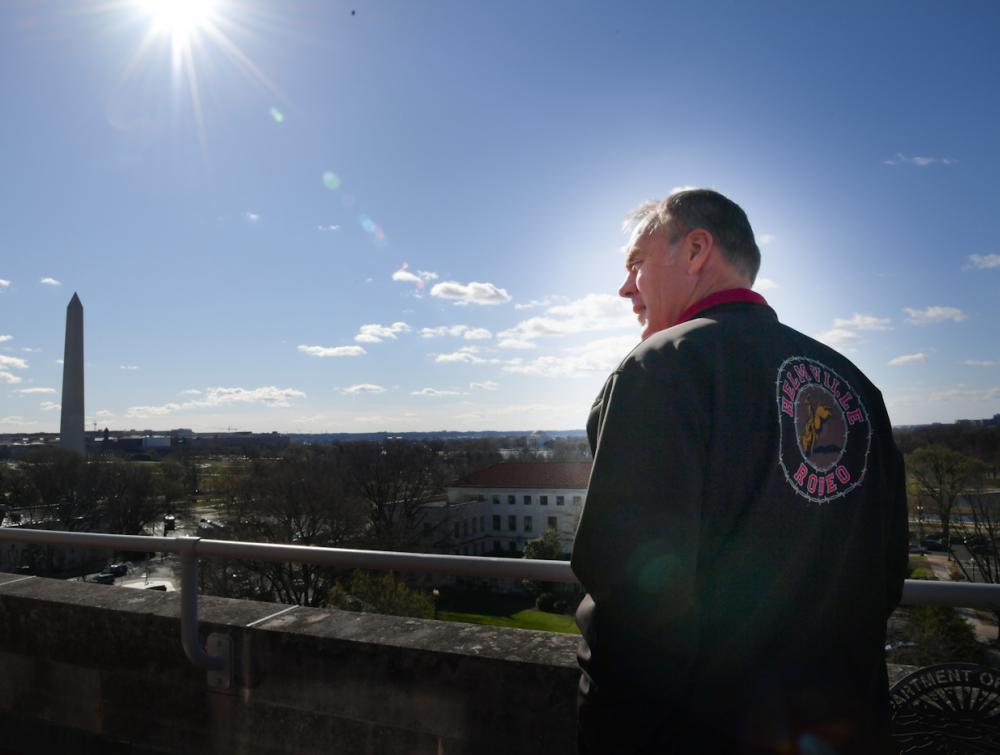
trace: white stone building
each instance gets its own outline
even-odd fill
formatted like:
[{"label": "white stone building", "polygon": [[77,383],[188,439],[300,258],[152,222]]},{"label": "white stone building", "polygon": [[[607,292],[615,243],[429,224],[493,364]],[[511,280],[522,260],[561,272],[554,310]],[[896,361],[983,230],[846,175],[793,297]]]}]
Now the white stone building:
[{"label": "white stone building", "polygon": [[576,529],[584,505],[591,466],[591,461],[578,462],[517,462],[497,464],[474,473],[464,479],[447,486],[447,519],[445,523],[449,553],[460,555],[519,555],[528,541],[539,537],[546,528],[555,528],[567,556],[571,551]]}]

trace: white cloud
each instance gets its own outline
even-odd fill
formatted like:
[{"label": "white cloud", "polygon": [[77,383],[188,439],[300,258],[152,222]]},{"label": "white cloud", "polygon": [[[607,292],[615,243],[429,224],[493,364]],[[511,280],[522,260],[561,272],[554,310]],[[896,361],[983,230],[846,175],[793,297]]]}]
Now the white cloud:
[{"label": "white cloud", "polygon": [[25,359],[0,354],[0,368],[6,368],[25,369],[29,366]]},{"label": "white cloud", "polygon": [[510,349],[533,349],[537,348],[537,344],[535,342],[521,339],[511,338],[506,338],[499,341],[497,345],[501,348]]},{"label": "white cloud", "polygon": [[395,271],[392,276],[392,281],[412,283],[416,285],[418,289],[424,289],[426,282],[437,279],[438,275],[433,272],[418,270],[415,274],[408,271],[408,265],[405,261],[399,270]]},{"label": "white cloud", "polygon": [[981,269],[989,269],[1000,268],[1000,254],[990,254],[986,255],[969,255],[970,268]]},{"label": "white cloud", "polygon": [[119,366],[119,370],[130,371],[138,371],[140,368],[136,365],[127,365],[123,364]]},{"label": "white cloud", "polygon": [[257,222],[261,217],[259,213],[251,212],[252,211],[247,211],[242,214],[246,220],[250,222]]},{"label": "white cloud", "polygon": [[4,279],[0,278],[0,288],[6,288],[10,286],[11,285],[11,281]]},{"label": "white cloud", "polygon": [[37,353],[41,352],[41,348],[24,347],[23,346],[22,351],[28,353]]},{"label": "white cloud", "polygon": [[435,362],[440,363],[458,363],[475,364],[498,363],[499,359],[486,359],[475,355],[473,351],[463,349],[452,353],[436,355]]},{"label": "white cloud", "polygon": [[240,387],[210,387],[206,389],[204,398],[181,402],[171,402],[160,405],[132,406],[128,408],[125,416],[129,418],[138,418],[162,416],[186,410],[221,407],[241,403],[259,403],[269,407],[290,407],[290,399],[305,397],[305,393],[296,389],[266,386],[254,389],[247,389]]},{"label": "white cloud", "polygon": [[487,282],[471,282],[467,284],[463,284],[453,281],[446,281],[435,285],[431,290],[431,296],[451,300],[457,305],[466,305],[470,304],[483,305],[497,305],[510,301],[511,297],[506,290]]},{"label": "white cloud", "polygon": [[548,307],[557,304],[567,302],[567,297],[563,296],[551,296],[540,300],[533,300],[526,303],[516,303],[513,307],[517,310],[522,310],[543,307]]},{"label": "white cloud", "polygon": [[767,246],[771,244],[775,239],[775,235],[767,233],[756,234],[756,241],[759,247]]},{"label": "white cloud", "polygon": [[26,395],[33,394],[54,394],[58,392],[54,388],[44,387],[32,387],[28,388],[19,389],[15,392]]},{"label": "white cloud", "polygon": [[918,309],[906,307],[902,309],[908,316],[907,323],[918,325],[932,324],[951,320],[957,322],[967,319],[967,315],[958,308],[942,306],[930,306],[923,309]]},{"label": "white cloud", "polygon": [[40,279],[40,283],[47,285],[54,286],[58,286],[62,285],[61,282],[51,277],[44,277]]},{"label": "white cloud", "polygon": [[753,290],[763,293],[772,290],[780,288],[780,285],[774,280],[767,278],[757,278],[753,286]]},{"label": "white cloud", "polygon": [[420,332],[421,337],[426,338],[430,338],[444,336],[463,337],[467,340],[484,340],[492,338],[492,332],[484,328],[475,328],[462,324],[447,326],[441,326],[433,328],[422,328]]},{"label": "white cloud", "polygon": [[379,385],[373,384],[357,384],[342,390],[342,392],[347,395],[357,395],[365,393],[379,394],[385,392],[385,388]]},{"label": "white cloud", "polygon": [[995,366],[998,364],[996,361],[988,360],[978,360],[968,359],[961,362],[962,365],[971,366],[988,367]]},{"label": "white cloud", "polygon": [[601,339],[587,343],[581,347],[568,350],[566,354],[557,356],[551,355],[539,357],[528,362],[513,360],[502,368],[504,372],[550,378],[573,377],[581,377],[596,373],[607,373],[614,369],[638,342],[638,335],[633,336],[619,336]]},{"label": "white cloud", "polygon": [[927,360],[927,354],[920,352],[918,353],[903,355],[890,359],[887,364],[890,366],[903,366],[913,364],[921,363]]},{"label": "white cloud", "polygon": [[44,411],[53,411],[61,409],[61,405],[60,404],[48,401],[44,401],[40,403],[40,408]]},{"label": "white cloud", "polygon": [[27,420],[19,416],[7,416],[5,417],[0,417],[0,425],[12,425],[19,426],[34,425],[38,422]]},{"label": "white cloud", "polygon": [[4,335],[0,335],[0,343],[9,341],[13,339],[13,336],[9,335],[10,334],[6,334]]},{"label": "white cloud", "polygon": [[22,382],[22,378],[9,372],[4,370],[0,370],[0,383],[15,384]]},{"label": "white cloud", "polygon": [[914,156],[908,157],[901,153],[897,153],[894,158],[882,161],[884,164],[892,166],[903,164],[913,165],[919,167],[925,167],[936,164],[945,165],[952,165],[957,163],[957,160],[950,158],[943,158],[920,156]]},{"label": "white cloud", "polygon": [[445,396],[460,395],[459,392],[450,390],[440,390],[428,387],[420,390],[411,392],[411,395],[417,396],[430,397]]},{"label": "white cloud", "polygon": [[499,384],[493,381],[487,380],[482,382],[474,382],[470,383],[470,388],[475,389],[483,390],[492,391],[496,390],[499,386]]},{"label": "white cloud", "polygon": [[338,225],[318,225],[317,227],[319,231],[324,232],[337,231],[341,227]]},{"label": "white cloud", "polygon": [[356,357],[367,353],[363,347],[357,346],[348,346],[328,347],[320,346],[300,345],[296,348],[301,352],[317,357],[323,358],[332,357]]},{"label": "white cloud", "polygon": [[188,395],[193,396],[201,395],[202,391],[195,389],[187,389],[179,392],[178,395],[184,396]]},{"label": "white cloud", "polygon": [[376,324],[365,324],[360,327],[359,332],[354,338],[355,341],[366,343],[380,343],[384,339],[396,339],[396,334],[410,332],[410,326],[404,322],[395,322],[388,326]]},{"label": "white cloud", "polygon": [[95,412],[95,416],[103,419],[110,418],[115,416],[113,412],[106,410],[100,410]]},{"label": "white cloud", "polygon": [[573,302],[549,307],[544,316],[536,316],[523,321],[511,328],[498,333],[499,345],[505,348],[530,348],[529,344],[536,339],[553,336],[564,336],[582,333],[590,333],[621,328],[636,328],[636,322],[625,299],[613,295],[591,293]]},{"label": "white cloud", "polygon": [[859,330],[879,331],[890,330],[891,319],[887,318],[881,318],[870,315],[856,313],[849,319],[834,318],[834,328],[851,328]]},{"label": "white cloud", "polygon": [[851,345],[861,340],[861,336],[852,331],[839,328],[834,328],[818,335],[816,339],[834,348],[839,348]]}]

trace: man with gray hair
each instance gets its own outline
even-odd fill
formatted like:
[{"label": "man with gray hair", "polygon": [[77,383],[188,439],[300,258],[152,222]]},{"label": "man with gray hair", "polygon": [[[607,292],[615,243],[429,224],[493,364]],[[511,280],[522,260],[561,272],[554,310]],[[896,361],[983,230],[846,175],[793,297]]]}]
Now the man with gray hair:
[{"label": "man with gray hair", "polygon": [[760,253],[745,211],[723,195],[709,189],[690,189],[644,204],[628,217],[634,227],[627,250],[626,278],[618,293],[629,300],[642,328],[642,340],[608,379],[591,410],[587,428],[594,460],[585,509],[576,535],[572,566],[588,593],[576,615],[584,637],[580,648],[579,746],[580,752],[894,753],[889,728],[887,679],[883,653],[886,620],[900,599],[907,568],[907,517],[904,469],[879,390],[843,355],[784,325],[752,286],[760,265]]}]

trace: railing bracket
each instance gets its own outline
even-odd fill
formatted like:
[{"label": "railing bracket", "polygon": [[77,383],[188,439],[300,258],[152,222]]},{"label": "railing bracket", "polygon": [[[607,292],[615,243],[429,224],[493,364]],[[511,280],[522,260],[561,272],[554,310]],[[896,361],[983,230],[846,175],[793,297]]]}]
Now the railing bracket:
[{"label": "railing bracket", "polygon": [[207,640],[207,653],[211,656],[223,659],[224,663],[222,668],[207,671],[207,682],[210,689],[228,690],[232,687],[233,675],[233,641],[230,635],[222,633],[209,633]]}]

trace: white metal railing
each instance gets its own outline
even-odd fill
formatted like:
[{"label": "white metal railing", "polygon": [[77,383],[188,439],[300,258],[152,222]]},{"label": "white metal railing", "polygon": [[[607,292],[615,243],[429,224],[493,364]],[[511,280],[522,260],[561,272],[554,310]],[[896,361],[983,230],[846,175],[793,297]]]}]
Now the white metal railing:
[{"label": "white metal railing", "polygon": [[[216,557],[283,562],[305,563],[346,568],[438,573],[462,576],[572,583],[578,582],[569,562],[489,557],[407,553],[205,539],[194,537],[131,536],[126,535],[0,527],[0,541],[68,547],[81,547],[130,552],[149,552],[156,551],[179,554],[181,562],[182,647],[193,665],[211,672],[225,669],[229,664],[229,654],[225,647],[217,646],[218,654],[211,655],[205,651],[198,634],[198,559]],[[903,605],[935,605],[1000,610],[1000,585],[976,583],[905,580],[902,601]]]}]

